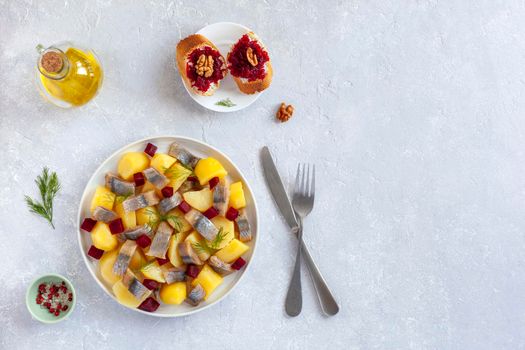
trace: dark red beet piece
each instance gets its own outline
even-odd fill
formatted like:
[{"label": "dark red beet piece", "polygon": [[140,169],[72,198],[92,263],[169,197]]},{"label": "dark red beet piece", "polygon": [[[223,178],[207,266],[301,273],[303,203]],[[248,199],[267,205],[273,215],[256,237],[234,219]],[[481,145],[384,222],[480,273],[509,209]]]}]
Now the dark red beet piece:
[{"label": "dark red beet piece", "polygon": [[91,232],[97,222],[97,221],[90,218],[85,218],[83,222],[80,227],[83,230],[89,232]]},{"label": "dark red beet piece", "polygon": [[246,261],[240,257],[231,265],[232,268],[236,270],[240,270],[246,263]]},{"label": "dark red beet piece", "polygon": [[199,267],[195,265],[188,265],[186,272],[187,275],[193,278],[196,278],[198,275],[200,271]]},{"label": "dark red beet piece", "polygon": [[144,279],[143,284],[144,286],[150,290],[156,290],[154,289],[158,288],[159,284],[157,281],[150,279]]},{"label": "dark red beet piece", "polygon": [[219,182],[220,181],[218,177],[215,177],[210,180],[209,179],[209,183],[210,189],[213,189]]},{"label": "dark red beet piece", "polygon": [[104,252],[104,251],[95,247],[96,246],[91,246],[87,254],[97,260],[101,258]]},{"label": "dark red beet piece", "polygon": [[166,198],[172,197],[174,192],[173,187],[169,186],[165,186],[161,191],[161,192],[165,199]]},{"label": "dark red beet piece", "polygon": [[233,221],[238,217],[239,213],[240,212],[236,209],[232,207],[231,207],[227,210],[226,215],[225,215],[228,220]]},{"label": "dark red beet piece", "polygon": [[169,262],[169,259],[164,259],[158,258],[156,259],[160,266],[161,264],[161,266]]},{"label": "dark red beet piece", "polygon": [[182,212],[186,214],[187,213],[191,210],[191,206],[186,202],[183,200],[179,205],[178,207]]},{"label": "dark red beet piece", "polygon": [[133,177],[135,184],[137,187],[142,186],[145,184],[145,178],[142,172],[138,172],[133,175]]},{"label": "dark red beet piece", "polygon": [[211,219],[217,216],[220,213],[213,207],[211,207],[202,214],[207,217],[209,219]]},{"label": "dark red beet piece", "polygon": [[161,305],[154,299],[155,298],[149,297],[141,303],[138,308],[144,311],[151,312],[153,312],[157,310],[157,308]]},{"label": "dark red beet piece", "polygon": [[124,232],[124,227],[121,218],[117,218],[109,223],[109,227],[112,234],[118,234]]},{"label": "dark red beet piece", "polygon": [[147,235],[143,234],[142,235],[138,237],[136,241],[137,245],[139,245],[143,249],[147,247],[151,244],[151,240]]},{"label": "dark red beet piece", "polygon": [[194,182],[198,182],[198,178],[195,176],[190,176],[186,179],[189,181]]},{"label": "dark red beet piece", "polygon": [[144,151],[147,154],[152,157],[155,155],[157,148],[154,144],[148,143]]}]

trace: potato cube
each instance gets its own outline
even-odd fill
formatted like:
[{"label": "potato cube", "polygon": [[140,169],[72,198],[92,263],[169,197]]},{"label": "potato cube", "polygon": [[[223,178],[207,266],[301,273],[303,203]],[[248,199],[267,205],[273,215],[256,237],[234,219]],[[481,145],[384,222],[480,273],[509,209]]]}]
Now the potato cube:
[{"label": "potato cube", "polygon": [[229,220],[221,216],[217,216],[211,219],[212,223],[218,228],[221,233],[221,237],[217,238],[213,241],[206,241],[209,247],[216,250],[221,249],[228,245],[235,237],[235,231],[234,222]]},{"label": "potato cube", "polygon": [[205,264],[201,271],[200,271],[198,276],[192,281],[192,286],[196,286],[198,283],[202,286],[206,294],[204,299],[207,299],[216,288],[222,283],[223,279],[220,275],[215,272],[209,265]]},{"label": "potato cube", "polygon": [[205,261],[210,257],[213,252],[213,250],[209,248],[205,241],[205,240],[198,232],[194,231],[193,231],[186,237],[185,241],[189,241],[190,242],[193,249],[197,254],[199,258],[203,261]]},{"label": "potato cube", "polygon": [[129,268],[136,271],[141,269],[143,266],[147,264],[148,260],[147,260],[145,255],[140,247],[137,247],[133,256],[132,257],[130,261]]},{"label": "potato cube", "polygon": [[234,238],[227,246],[215,253],[216,256],[223,261],[229,263],[233,262],[240,257],[247,251],[249,250],[249,246],[240,241]]},{"label": "potato cube", "polygon": [[192,228],[191,224],[185,219],[184,214],[180,209],[177,208],[170,211],[167,216],[167,220],[168,224],[174,228],[175,232],[180,232],[182,233],[190,231]]},{"label": "potato cube", "polygon": [[91,232],[91,237],[93,245],[97,248],[106,251],[110,251],[117,247],[118,243],[116,236],[111,233],[109,227],[106,223],[101,222],[97,222],[92,231]]},{"label": "potato cube", "polygon": [[118,164],[118,173],[121,177],[127,181],[133,180],[133,175],[138,172],[141,172],[149,167],[150,161],[148,157],[145,153],[141,152],[130,152],[123,155]]},{"label": "potato cube", "polygon": [[186,282],[177,282],[167,285],[168,284],[163,285],[160,290],[160,297],[164,304],[179,305],[186,299]]},{"label": "potato cube", "polygon": [[195,174],[199,180],[200,184],[203,185],[207,184],[211,179],[215,177],[224,178],[227,174],[227,172],[219,161],[214,158],[210,157],[199,160],[194,170]]},{"label": "potato cube", "polygon": [[95,193],[92,199],[90,209],[91,213],[93,213],[94,209],[99,206],[103,207],[109,210],[112,210],[115,201],[116,195],[104,186],[98,186],[95,191]]},{"label": "potato cube", "polygon": [[141,304],[143,300],[140,300],[136,299],[134,295],[130,292],[128,290],[124,284],[123,285],[122,280],[120,280],[114,284],[112,288],[114,294],[118,301],[122,304],[131,308],[136,308]]},{"label": "potato cube", "polygon": [[165,283],[166,282],[161,269],[159,265],[157,260],[155,260],[142,267],[140,270],[144,276],[145,278],[154,280],[161,283]]},{"label": "potato cube", "polygon": [[121,279],[121,277],[113,273],[113,266],[117,258],[119,252],[118,248],[114,250],[110,251],[104,253],[99,262],[99,267],[101,275],[103,279],[108,285],[112,286]]},{"label": "potato cube", "polygon": [[160,215],[158,211],[155,206],[147,206],[149,207],[142,208],[136,211],[136,217],[137,225],[142,225],[146,224],[153,228],[156,228],[160,222]]},{"label": "potato cube", "polygon": [[170,239],[170,242],[168,250],[168,258],[173,266],[177,267],[181,267],[185,265],[184,264],[180,256],[178,248],[178,244],[184,240],[186,236],[184,233],[176,233],[178,234],[173,234]]},{"label": "potato cube", "polygon": [[160,153],[155,153],[155,155],[151,158],[150,165],[152,167],[159,171],[161,173],[165,173],[165,171],[169,169],[176,161],[176,159],[166,154]]},{"label": "potato cube", "polygon": [[203,212],[210,208],[213,204],[213,193],[209,188],[205,188],[199,191],[189,191],[184,193],[183,196],[184,200],[191,206],[197,210]]},{"label": "potato cube", "polygon": [[191,170],[185,167],[180,163],[175,163],[164,173],[166,177],[170,180],[169,186],[173,187],[174,191],[177,191],[181,185],[185,182],[192,172]]},{"label": "potato cube", "polygon": [[115,211],[119,216],[122,219],[123,225],[126,230],[129,229],[133,228],[137,226],[136,217],[136,213],[137,212],[133,211],[126,212],[123,207],[121,198],[124,198],[122,197],[117,197],[117,203],[115,206]]},{"label": "potato cube", "polygon": [[230,206],[236,209],[240,209],[245,207],[246,206],[246,202],[243,187],[243,185],[241,181],[234,183],[230,185],[230,198],[229,200]]}]

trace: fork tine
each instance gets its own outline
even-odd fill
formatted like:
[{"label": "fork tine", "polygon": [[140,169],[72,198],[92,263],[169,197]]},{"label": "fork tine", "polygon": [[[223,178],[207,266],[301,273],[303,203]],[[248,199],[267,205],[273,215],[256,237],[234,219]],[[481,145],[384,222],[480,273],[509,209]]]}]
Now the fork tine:
[{"label": "fork tine", "polygon": [[298,193],[301,189],[300,178],[301,171],[300,167],[301,165],[299,162],[298,165],[297,169],[295,182],[294,187],[294,193]]},{"label": "fork tine", "polygon": [[306,175],[307,177],[306,170],[306,164],[302,164],[302,175],[301,190],[301,194],[304,195],[306,188],[307,184],[307,182]]},{"label": "fork tine", "polygon": [[315,192],[315,164],[313,164],[312,171],[312,180],[310,188],[310,197],[314,198]]}]

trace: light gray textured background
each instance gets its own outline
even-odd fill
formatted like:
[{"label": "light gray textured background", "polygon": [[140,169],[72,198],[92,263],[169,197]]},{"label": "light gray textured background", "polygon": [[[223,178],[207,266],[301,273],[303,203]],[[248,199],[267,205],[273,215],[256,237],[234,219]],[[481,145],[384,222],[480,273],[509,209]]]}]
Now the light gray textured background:
[{"label": "light gray textured background", "polygon": [[[48,349],[59,344],[71,349],[209,348],[230,349],[525,349],[525,280],[524,276],[525,182],[525,6],[522,1],[468,0],[436,1],[211,1],[18,1],[0,0],[0,182],[0,282],[0,349]],[[223,150],[246,172],[260,204],[262,241],[253,268],[240,286],[224,302],[202,313],[182,319],[154,319],[126,310],[108,298],[92,280],[79,255],[75,229],[75,216],[81,193],[91,173],[110,153],[135,139],[162,134],[178,134],[199,138]],[[275,69],[274,84],[254,105],[242,112],[227,115],[209,112],[196,105],[186,93],[174,68],[174,50],[179,39],[217,21],[234,21],[252,27],[268,45]],[[284,316],[283,303],[292,267],[295,245],[269,196],[258,159],[259,148],[270,144],[282,173],[290,181],[298,161],[316,162],[319,176],[316,207],[307,222],[306,239],[341,304],[341,313],[332,319],[321,316],[309,282],[305,279],[304,312],[295,320]],[[42,101],[33,84],[37,43],[50,44],[67,39],[95,48],[104,63],[106,78],[100,94],[91,104],[77,110],[60,110]],[[66,274],[77,286],[78,306],[69,321],[49,327],[32,321],[24,305],[25,288],[36,275],[52,271]],[[27,211],[22,194],[36,194],[32,181],[45,164],[58,172],[64,187],[56,203],[56,231]],[[285,125],[274,122],[275,107],[283,100],[296,105],[296,116]]]}]

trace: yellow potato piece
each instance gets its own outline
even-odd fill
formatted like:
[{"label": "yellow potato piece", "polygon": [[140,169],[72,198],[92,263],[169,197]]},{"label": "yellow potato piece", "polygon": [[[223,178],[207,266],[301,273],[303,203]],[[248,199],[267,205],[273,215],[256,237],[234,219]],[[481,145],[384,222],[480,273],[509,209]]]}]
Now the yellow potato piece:
[{"label": "yellow potato piece", "polygon": [[211,219],[212,223],[220,230],[222,228],[221,236],[222,234],[221,240],[210,241],[206,241],[209,247],[216,250],[221,249],[228,245],[235,237],[235,231],[234,222],[229,220],[221,216],[217,216]]},{"label": "yellow potato piece", "polygon": [[178,234],[173,234],[170,239],[170,242],[167,255],[168,255],[168,258],[173,266],[178,267],[182,267],[184,264],[180,256],[178,248],[178,244],[184,240],[186,236],[184,233],[176,233]]},{"label": "yellow potato piece", "polygon": [[185,241],[189,241],[191,243],[192,247],[197,254],[199,258],[203,261],[205,261],[210,257],[213,252],[207,245],[205,240],[197,231],[193,231],[186,237]]},{"label": "yellow potato piece", "polygon": [[149,167],[150,161],[148,157],[145,153],[141,152],[130,152],[123,155],[118,164],[118,174],[124,179],[128,181],[133,180],[133,175],[138,172],[141,172]]},{"label": "yellow potato piece", "polygon": [[181,185],[185,182],[192,172],[191,170],[185,167],[180,163],[174,163],[164,174],[170,181],[169,186],[173,187],[174,191],[177,191]]},{"label": "yellow potato piece", "polygon": [[143,266],[147,264],[148,260],[147,261],[146,257],[140,247],[137,247],[134,254],[131,259],[129,265],[130,269],[135,270],[140,270]]},{"label": "yellow potato piece", "polygon": [[194,170],[195,174],[199,180],[200,184],[203,185],[207,184],[211,179],[215,177],[224,178],[227,174],[227,172],[219,161],[214,158],[210,157],[199,160]]},{"label": "yellow potato piece", "polygon": [[161,283],[165,283],[166,282],[163,276],[163,274],[157,260],[155,260],[142,267],[140,270],[144,276],[145,278],[154,280]]},{"label": "yellow potato piece", "polygon": [[180,209],[177,208],[170,211],[167,216],[167,220],[166,220],[175,230],[175,232],[180,232],[182,233],[190,231],[192,228],[191,224],[185,219],[184,214]]},{"label": "yellow potato piece", "polygon": [[148,224],[150,227],[155,228],[159,225],[160,215],[157,209],[153,206],[149,206],[149,207],[142,208],[136,211],[136,217],[137,225],[141,225]]},{"label": "yellow potato piece", "polygon": [[113,273],[113,266],[117,258],[119,251],[120,250],[117,249],[104,253],[99,262],[99,266],[100,272],[104,281],[111,286],[121,279],[121,277]]},{"label": "yellow potato piece", "polygon": [[98,186],[95,191],[95,193],[92,199],[90,209],[91,213],[93,213],[94,209],[99,206],[103,207],[109,210],[112,210],[115,201],[116,195],[110,191],[110,190],[103,186]]},{"label": "yellow potato piece", "polygon": [[92,231],[91,232],[91,236],[93,244],[96,248],[106,251],[110,251],[117,247],[118,243],[116,236],[111,233],[108,225],[102,222],[97,222]]},{"label": "yellow potato piece", "polygon": [[163,153],[155,153],[155,155],[151,158],[150,165],[152,167],[159,171],[159,172],[164,173],[176,162],[175,158]]},{"label": "yellow potato piece", "polygon": [[227,246],[215,253],[215,257],[216,256],[223,261],[229,263],[233,262],[241,256],[247,251],[249,250],[249,246],[240,241],[234,238]]},{"label": "yellow potato piece", "polygon": [[119,216],[122,219],[123,225],[126,230],[129,229],[133,228],[137,226],[136,216],[136,212],[132,211],[126,212],[123,207],[121,197],[117,197],[117,203],[119,203],[115,205],[115,211]]},{"label": "yellow potato piece", "polygon": [[186,299],[186,282],[177,282],[167,285],[168,284],[163,285],[160,290],[160,297],[164,304],[179,305]]},{"label": "yellow potato piece", "polygon": [[183,196],[184,200],[191,206],[197,210],[203,212],[210,208],[213,204],[213,193],[209,188],[205,188],[199,191],[189,191],[184,193]]},{"label": "yellow potato piece", "polygon": [[246,206],[246,202],[244,194],[243,185],[241,181],[234,183],[230,185],[230,192],[229,205],[234,208],[236,209],[240,209],[245,207]]},{"label": "yellow potato piece", "polygon": [[136,308],[141,304],[143,300],[139,300],[134,297],[127,289],[124,285],[120,279],[119,281],[114,284],[112,288],[114,294],[118,301],[122,304],[131,308]]},{"label": "yellow potato piece", "polygon": [[141,193],[149,192],[150,191],[155,191],[157,195],[161,198],[163,198],[163,196],[161,190],[161,189],[156,188],[151,182],[147,181],[146,181],[142,188]]},{"label": "yellow potato piece", "polygon": [[198,276],[192,281],[192,285],[195,286],[199,284],[202,286],[206,294],[204,299],[207,299],[216,288],[222,283],[223,279],[220,275],[215,272],[209,265],[205,264],[201,271],[200,271]]}]

